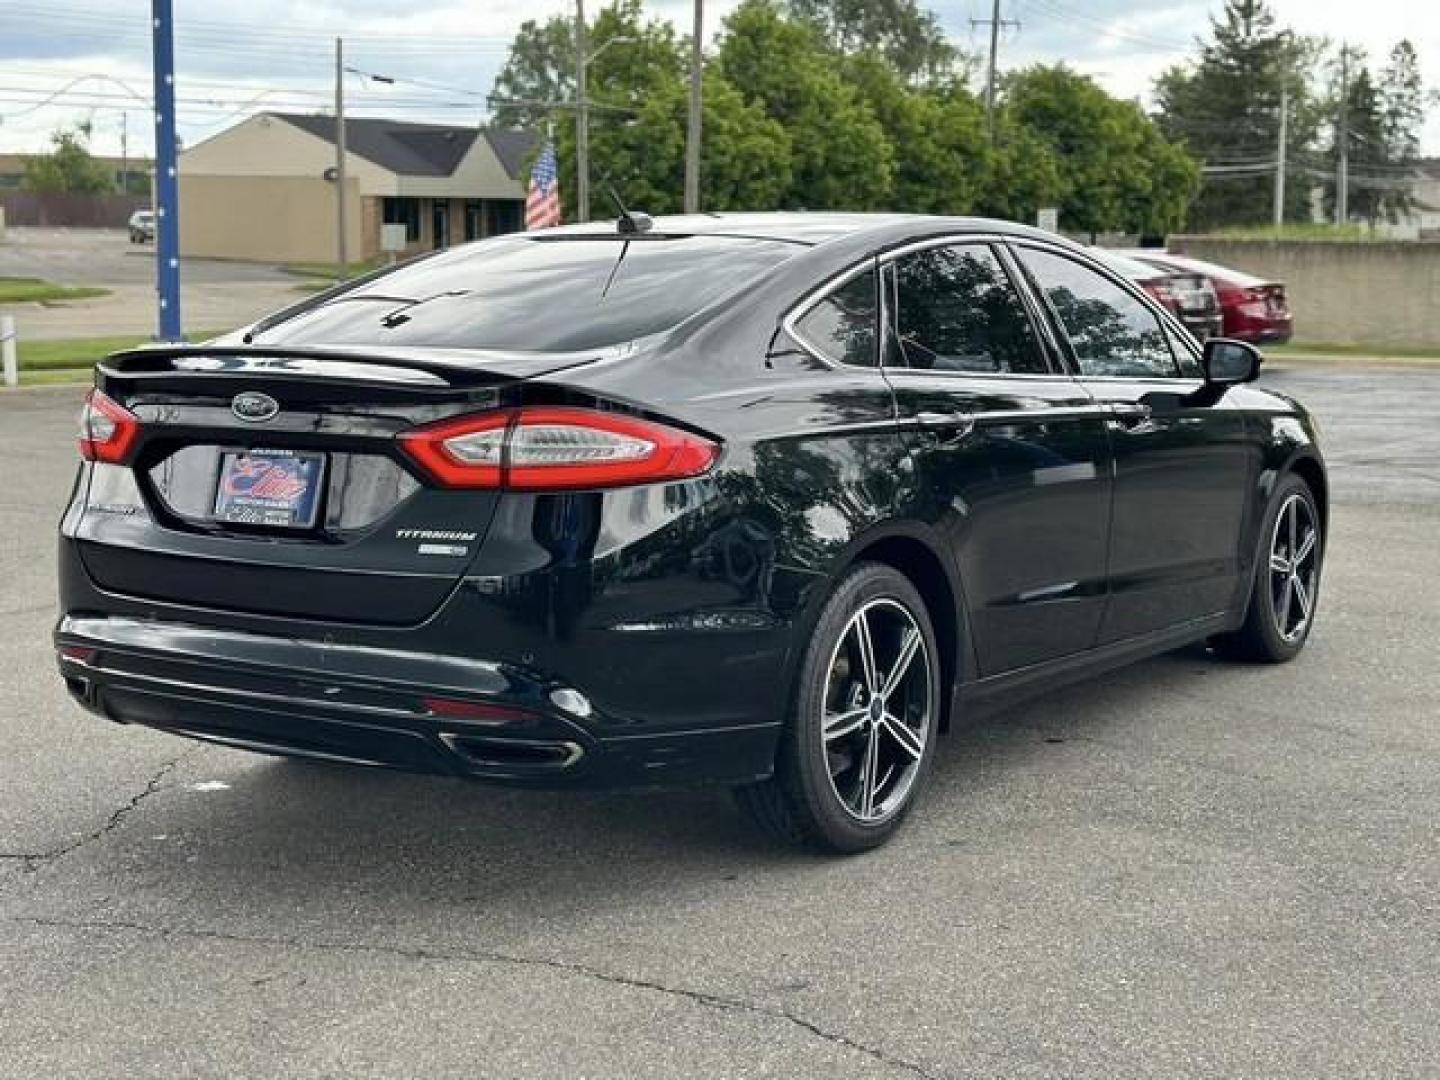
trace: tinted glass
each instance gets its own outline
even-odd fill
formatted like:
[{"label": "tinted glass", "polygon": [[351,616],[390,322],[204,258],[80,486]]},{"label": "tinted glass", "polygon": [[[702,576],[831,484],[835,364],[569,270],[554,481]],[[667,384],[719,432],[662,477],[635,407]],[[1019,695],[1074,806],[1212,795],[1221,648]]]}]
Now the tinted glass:
[{"label": "tinted glass", "polygon": [[1167,333],[1173,354],[1180,370],[1181,376],[1199,378],[1203,377],[1203,372],[1199,357],[1192,343],[1185,341],[1180,332],[1167,327]]},{"label": "tinted glass", "polygon": [[926,249],[900,258],[894,263],[896,345],[887,363],[914,368],[985,373],[1043,373],[1049,370],[1024,306],[992,251],[984,245],[958,245]]},{"label": "tinted glass", "polygon": [[1029,248],[1019,248],[1018,255],[1051,302],[1072,345],[1081,374],[1095,376],[1173,377],[1179,374],[1161,322],[1142,302],[1097,272],[1068,258]]},{"label": "tinted glass", "polygon": [[876,362],[877,298],[876,273],[872,270],[863,273],[817,302],[794,326],[808,344],[833,361],[856,366],[874,366]]},{"label": "tinted glass", "polygon": [[610,236],[587,239],[498,238],[429,258],[373,280],[317,308],[280,323],[256,338],[260,343],[399,345],[530,351],[571,351],[618,344],[670,329],[704,307],[746,286],[803,247],[779,241],[723,237],[649,238],[627,242]]}]

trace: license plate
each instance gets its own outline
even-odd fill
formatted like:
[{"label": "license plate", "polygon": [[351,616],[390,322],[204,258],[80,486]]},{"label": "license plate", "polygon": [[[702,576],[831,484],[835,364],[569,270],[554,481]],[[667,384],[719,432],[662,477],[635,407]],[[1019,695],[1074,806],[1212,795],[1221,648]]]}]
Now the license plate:
[{"label": "license plate", "polygon": [[281,528],[310,528],[314,523],[318,508],[325,455],[276,450],[223,451],[212,517],[221,522]]}]

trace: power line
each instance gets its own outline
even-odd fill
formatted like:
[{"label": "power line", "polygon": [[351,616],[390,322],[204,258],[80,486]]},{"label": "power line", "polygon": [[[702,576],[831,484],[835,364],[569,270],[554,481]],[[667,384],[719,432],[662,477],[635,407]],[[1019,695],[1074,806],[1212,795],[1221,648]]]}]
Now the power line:
[{"label": "power line", "polygon": [[983,20],[970,19],[972,30],[978,26],[989,26],[989,46],[985,102],[988,137],[993,144],[995,138],[995,106],[999,39],[1001,31],[1004,27],[1009,26],[1019,29],[1021,24],[1018,20],[1006,20],[1001,17],[1001,0],[993,0],[991,18]]},{"label": "power line", "polygon": [[1117,29],[1114,20],[1108,20],[1069,8],[1053,0],[1033,0],[1055,17],[1091,29],[1098,29],[1109,37],[1130,43],[1163,49],[1167,51],[1189,51],[1194,43],[1139,34]]}]

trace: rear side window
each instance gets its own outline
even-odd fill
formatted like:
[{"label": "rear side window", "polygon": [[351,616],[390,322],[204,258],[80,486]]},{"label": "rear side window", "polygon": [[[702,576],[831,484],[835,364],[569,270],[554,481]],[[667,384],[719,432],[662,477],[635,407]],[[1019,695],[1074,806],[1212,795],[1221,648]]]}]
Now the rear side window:
[{"label": "rear side window", "polygon": [[1177,377],[1179,372],[1160,319],[1142,302],[1098,272],[1067,257],[1022,246],[1016,252],[1040,288],[1047,295],[1070,342],[1082,376]]},{"label": "rear side window", "polygon": [[795,329],[805,343],[832,361],[853,366],[875,366],[877,362],[877,338],[878,314],[876,274],[873,269],[864,272],[820,299],[796,322]]},{"label": "rear side window", "polygon": [[989,247],[980,243],[929,248],[898,258],[894,264],[894,340],[885,360],[888,365],[922,369],[980,373],[1045,373],[1049,370],[1030,319],[1009,278]]},{"label": "rear side window", "polygon": [[612,235],[542,239],[515,236],[480,242],[403,267],[274,326],[256,337],[261,344],[337,344],[419,346],[522,351],[577,351],[620,344],[666,331],[713,303],[749,285],[804,247],[777,240],[721,236],[649,237],[627,241]]}]

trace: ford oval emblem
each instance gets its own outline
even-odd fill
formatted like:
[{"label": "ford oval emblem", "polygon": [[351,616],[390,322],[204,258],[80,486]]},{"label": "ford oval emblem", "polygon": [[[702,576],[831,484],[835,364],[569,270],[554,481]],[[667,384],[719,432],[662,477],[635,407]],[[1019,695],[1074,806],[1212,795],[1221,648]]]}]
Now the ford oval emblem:
[{"label": "ford oval emblem", "polygon": [[256,391],[247,391],[236,395],[232,401],[231,408],[234,415],[242,421],[251,422],[263,422],[271,419],[278,414],[280,407],[278,402],[267,394]]}]

